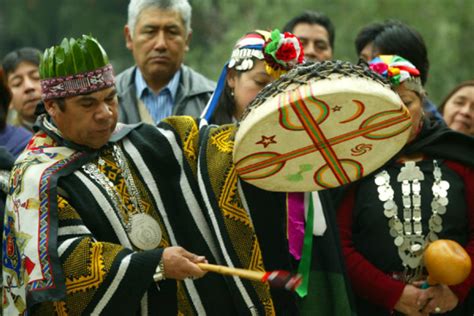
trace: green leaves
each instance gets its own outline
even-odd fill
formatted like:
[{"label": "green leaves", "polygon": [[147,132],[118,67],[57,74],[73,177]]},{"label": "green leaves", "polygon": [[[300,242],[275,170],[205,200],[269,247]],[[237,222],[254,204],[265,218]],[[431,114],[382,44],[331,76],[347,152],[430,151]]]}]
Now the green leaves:
[{"label": "green leaves", "polygon": [[64,38],[59,46],[54,46],[48,49],[46,49],[41,59],[40,68],[40,75],[42,79],[66,76],[88,72],[107,65],[109,62],[108,56],[98,41],[90,35],[82,35],[82,37],[76,40],[72,38],[68,39]]},{"label": "green leaves", "polygon": [[97,41],[97,40],[90,36],[84,35],[83,36],[83,37],[85,44],[86,51],[88,51],[93,62],[94,68],[94,69],[97,68],[105,66],[108,62],[108,58],[105,52],[101,46]]},{"label": "green leaves", "polygon": [[53,76],[54,70],[54,58],[51,58],[52,55],[54,50],[52,46],[51,48],[46,49],[43,55],[42,57],[41,55],[39,70],[41,78],[49,78]]},{"label": "green leaves", "polygon": [[83,52],[77,44],[77,43],[74,39],[70,39],[70,44],[72,52],[73,60],[76,71],[77,72],[78,72],[82,69],[87,69],[86,64],[85,57]]}]

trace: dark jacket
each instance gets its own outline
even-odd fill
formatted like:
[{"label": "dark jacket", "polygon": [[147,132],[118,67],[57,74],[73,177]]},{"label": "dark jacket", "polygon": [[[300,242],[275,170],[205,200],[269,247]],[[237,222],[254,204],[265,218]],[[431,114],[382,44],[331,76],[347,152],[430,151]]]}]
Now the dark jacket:
[{"label": "dark jacket", "polygon": [[[177,92],[176,99],[176,103],[173,109],[173,115],[187,115],[195,117],[199,117],[211,96],[215,88],[215,83],[193,70],[188,66],[182,65],[180,83]],[[116,78],[116,87],[118,92],[119,104],[119,121],[124,123],[133,124],[141,121],[137,104],[136,89],[134,80],[135,78],[136,65],[120,73]]]},{"label": "dark jacket", "polygon": [[[5,206],[6,192],[8,188],[8,181],[9,173],[14,163],[14,159],[10,152],[6,150],[6,148],[0,145],[0,222],[0,232],[3,236],[3,224],[4,212]],[[2,256],[2,252],[3,246],[0,250],[0,257]],[[0,283],[2,279],[2,276],[0,276]]]},{"label": "dark jacket", "polygon": [[[0,145],[0,207],[1,215],[3,215],[4,204],[6,196],[6,192],[8,183],[7,173],[11,170],[14,162],[14,158],[8,150],[4,147]],[[0,223],[3,224],[3,219]]]}]

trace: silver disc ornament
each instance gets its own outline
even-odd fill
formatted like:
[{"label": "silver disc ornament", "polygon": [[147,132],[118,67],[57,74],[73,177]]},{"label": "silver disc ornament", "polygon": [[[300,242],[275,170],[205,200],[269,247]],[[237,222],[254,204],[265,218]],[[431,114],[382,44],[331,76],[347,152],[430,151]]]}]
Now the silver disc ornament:
[{"label": "silver disc ornament", "polygon": [[129,237],[134,246],[140,249],[145,250],[151,250],[156,248],[159,246],[162,236],[162,232],[160,227],[157,221],[151,216],[145,213],[133,214],[130,220],[130,230]]}]

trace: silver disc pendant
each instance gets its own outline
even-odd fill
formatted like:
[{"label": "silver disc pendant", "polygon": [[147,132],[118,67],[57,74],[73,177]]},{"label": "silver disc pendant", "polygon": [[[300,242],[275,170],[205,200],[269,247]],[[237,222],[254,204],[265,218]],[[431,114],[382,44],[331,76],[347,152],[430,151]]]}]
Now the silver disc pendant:
[{"label": "silver disc pendant", "polygon": [[375,179],[375,184],[379,186],[381,186],[385,184],[386,182],[385,177],[384,179],[383,175],[377,175]]},{"label": "silver disc pendant", "polygon": [[147,214],[142,213],[132,215],[130,222],[130,230],[129,237],[134,246],[140,249],[145,250],[149,250],[157,248],[159,246],[162,236],[161,229],[157,221],[151,216]]},{"label": "silver disc pendant", "polygon": [[442,215],[446,213],[446,206],[438,205],[440,206],[435,209],[437,212],[437,213]]},{"label": "silver disc pendant", "polygon": [[394,243],[397,247],[400,247],[404,242],[404,238],[401,236],[399,236],[395,238]]},{"label": "silver disc pendant", "polygon": [[432,242],[438,240],[438,235],[437,237],[436,233],[432,232],[429,232],[428,237],[429,241]]}]

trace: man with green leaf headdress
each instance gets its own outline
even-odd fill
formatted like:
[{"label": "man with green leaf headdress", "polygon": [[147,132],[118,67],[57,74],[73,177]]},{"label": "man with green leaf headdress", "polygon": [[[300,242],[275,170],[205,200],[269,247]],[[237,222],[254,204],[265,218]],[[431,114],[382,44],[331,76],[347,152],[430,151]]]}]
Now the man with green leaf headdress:
[{"label": "man with green leaf headdress", "polygon": [[[80,314],[117,313],[132,314],[141,308],[155,313],[158,304],[162,304],[161,311],[175,313],[177,293],[183,293],[173,281],[163,281],[160,294],[152,278],[159,266],[158,276],[176,279],[199,277],[205,274],[194,264],[206,260],[172,244],[177,244],[172,231],[157,211],[152,192],[145,190],[143,179],[154,175],[137,172],[144,160],[132,165],[129,159],[137,148],[127,135],[133,133],[133,127],[117,126],[117,101],[112,68],[104,51],[98,42],[89,35],[76,40],[63,39],[61,45],[46,49],[41,62],[40,71],[45,113],[40,118],[38,131],[14,167],[6,211],[4,271],[4,314],[21,314],[27,309],[39,314]],[[191,304],[184,294],[182,306]]]},{"label": "man with green leaf headdress", "polygon": [[[3,249],[3,308],[5,314],[20,314],[26,311],[42,315],[58,314],[153,315],[293,315],[298,313],[296,300],[293,293],[280,289],[270,289],[268,284],[210,273],[195,281],[205,273],[196,264],[204,261],[253,270],[293,270],[293,263],[288,250],[286,194],[266,191],[239,180],[232,157],[236,125],[208,126],[202,121],[188,117],[171,117],[155,126],[145,124],[127,125],[117,123],[117,101],[113,73],[106,54],[96,40],[87,35],[75,40],[70,39],[45,51],[40,69],[44,107],[44,113],[39,116],[37,132],[25,151],[18,159],[12,171],[6,209]],[[330,305],[325,295],[319,304]],[[327,292],[334,296],[331,286],[327,286]],[[326,243],[332,251],[335,243]]]}]

